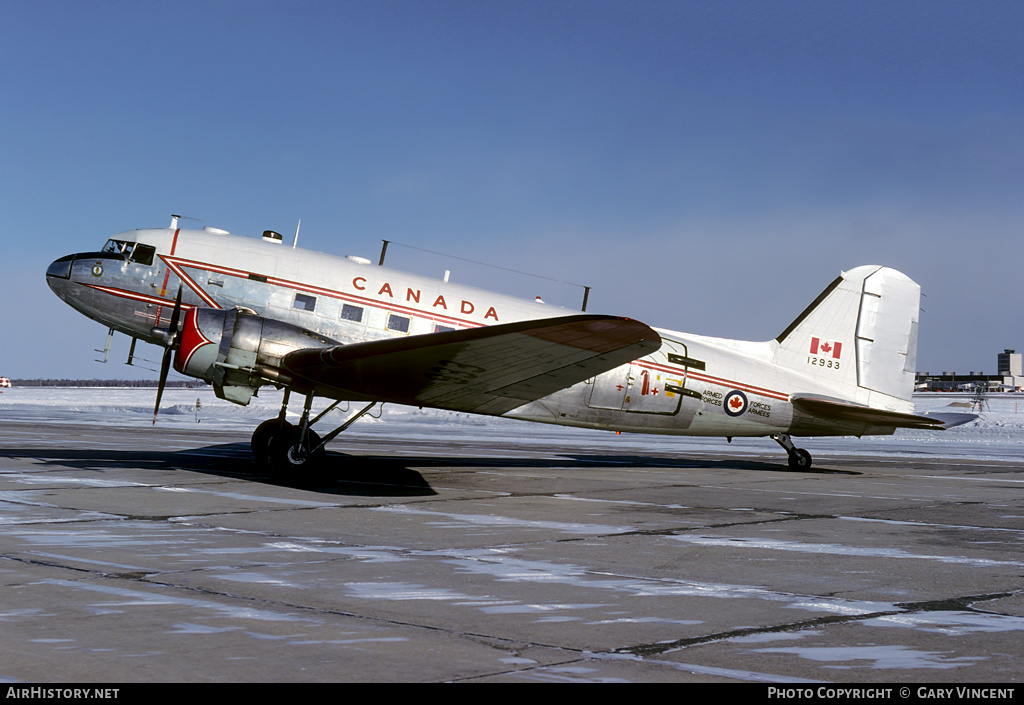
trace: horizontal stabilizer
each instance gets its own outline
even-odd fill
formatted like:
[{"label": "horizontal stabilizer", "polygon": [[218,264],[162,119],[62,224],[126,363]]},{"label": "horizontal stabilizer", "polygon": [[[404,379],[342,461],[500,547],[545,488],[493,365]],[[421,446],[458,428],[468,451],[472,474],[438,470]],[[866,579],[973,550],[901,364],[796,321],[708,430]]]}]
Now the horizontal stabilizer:
[{"label": "horizontal stabilizer", "polygon": [[791,397],[791,402],[795,408],[807,414],[828,420],[904,428],[942,430],[971,421],[976,415],[955,413],[947,414],[928,414],[922,415],[897,412],[874,408],[850,402],[818,396],[797,394]]},{"label": "horizontal stabilizer", "polygon": [[952,413],[938,412],[925,412],[924,416],[930,419],[936,419],[943,423],[942,429],[946,429],[968,423],[976,419],[978,414],[954,412]]},{"label": "horizontal stabilizer", "polygon": [[584,314],[542,319],[470,329],[295,351],[285,356],[282,363],[289,372],[308,381],[317,394],[338,399],[380,401],[497,415],[548,395],[657,350],[661,344],[660,335],[644,324],[631,319]]}]

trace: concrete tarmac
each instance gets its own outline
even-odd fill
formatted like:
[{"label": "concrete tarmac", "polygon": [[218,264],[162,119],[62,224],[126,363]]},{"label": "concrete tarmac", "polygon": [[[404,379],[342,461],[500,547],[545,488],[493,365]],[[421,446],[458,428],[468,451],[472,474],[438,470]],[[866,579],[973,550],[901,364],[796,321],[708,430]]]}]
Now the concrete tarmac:
[{"label": "concrete tarmac", "polygon": [[788,471],[782,451],[768,442],[763,457],[706,451],[598,447],[559,438],[489,438],[465,432],[439,438],[348,434],[330,446],[331,477],[311,489],[278,485],[259,473],[248,452],[248,435],[224,431],[4,422],[0,447],[0,680],[11,682],[618,682],[704,682],[1011,683],[1024,679],[1024,461],[960,460],[922,453],[919,457],[825,456],[807,474]]}]

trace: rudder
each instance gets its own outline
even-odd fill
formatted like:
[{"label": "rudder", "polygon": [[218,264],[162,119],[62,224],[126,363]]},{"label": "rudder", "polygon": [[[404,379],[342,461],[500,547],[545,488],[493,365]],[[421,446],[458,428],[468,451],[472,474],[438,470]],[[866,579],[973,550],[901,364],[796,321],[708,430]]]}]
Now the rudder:
[{"label": "rudder", "polygon": [[884,400],[876,398],[877,393],[910,403],[915,376],[920,287],[907,276],[893,269],[877,266],[861,266],[844,273],[829,285],[815,301],[776,338],[775,362],[821,382],[843,398],[873,406],[888,406]]}]

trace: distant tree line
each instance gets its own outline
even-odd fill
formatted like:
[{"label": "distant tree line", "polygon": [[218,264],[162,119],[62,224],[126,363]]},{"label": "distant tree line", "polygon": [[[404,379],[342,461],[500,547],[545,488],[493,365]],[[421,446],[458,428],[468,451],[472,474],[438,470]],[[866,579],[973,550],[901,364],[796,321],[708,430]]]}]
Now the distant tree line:
[{"label": "distant tree line", "polygon": [[[12,387],[115,387],[119,388],[130,387],[155,387],[159,384],[157,380],[136,379],[131,380],[91,379],[11,379]],[[171,388],[192,388],[207,387],[205,383],[192,380],[168,380],[165,386]]]}]

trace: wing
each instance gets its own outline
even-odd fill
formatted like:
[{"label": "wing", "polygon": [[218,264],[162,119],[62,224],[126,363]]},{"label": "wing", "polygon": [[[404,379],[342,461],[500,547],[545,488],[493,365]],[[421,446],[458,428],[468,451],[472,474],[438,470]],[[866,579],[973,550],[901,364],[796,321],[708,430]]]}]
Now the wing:
[{"label": "wing", "polygon": [[284,356],[283,366],[294,375],[307,381],[317,394],[339,399],[384,401],[488,414],[501,414],[659,349],[661,337],[645,324],[629,319],[595,315],[577,315],[504,324],[479,328],[296,351]]},{"label": "wing", "polygon": [[867,423],[879,426],[941,430],[966,423],[976,418],[974,414],[959,413],[918,415],[882,410],[844,401],[817,396],[796,394],[791,397],[791,402],[795,408],[808,414],[829,420],[856,423]]}]

